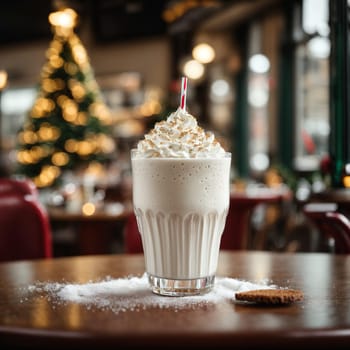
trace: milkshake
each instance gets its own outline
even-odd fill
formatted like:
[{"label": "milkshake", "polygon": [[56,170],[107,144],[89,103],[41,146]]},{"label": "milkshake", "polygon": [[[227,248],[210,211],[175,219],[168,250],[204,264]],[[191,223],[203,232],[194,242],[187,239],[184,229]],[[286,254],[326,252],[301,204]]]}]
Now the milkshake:
[{"label": "milkshake", "polygon": [[226,152],[216,140],[213,133],[204,131],[198,124],[196,119],[184,110],[180,108],[164,121],[158,123],[131,152],[133,184],[133,203],[144,251],[145,265],[152,291],[158,294],[176,296],[201,294],[209,291],[213,287],[217,266],[221,236],[224,228],[229,205],[229,182],[231,154]]}]

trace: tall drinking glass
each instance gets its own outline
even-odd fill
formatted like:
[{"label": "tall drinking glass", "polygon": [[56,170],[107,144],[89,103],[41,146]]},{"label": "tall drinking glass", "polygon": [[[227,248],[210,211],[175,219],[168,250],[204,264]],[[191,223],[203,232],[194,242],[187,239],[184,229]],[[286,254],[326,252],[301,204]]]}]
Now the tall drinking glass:
[{"label": "tall drinking glass", "polygon": [[135,155],[136,150],[132,150],[131,154],[133,185],[133,203],[139,230],[141,234],[145,260],[146,271],[149,278],[149,282],[153,292],[161,295],[180,296],[202,294],[210,291],[214,283],[218,260],[221,236],[224,228],[229,205],[230,187],[230,176],[231,154],[227,153],[222,157],[212,158],[143,158]]}]

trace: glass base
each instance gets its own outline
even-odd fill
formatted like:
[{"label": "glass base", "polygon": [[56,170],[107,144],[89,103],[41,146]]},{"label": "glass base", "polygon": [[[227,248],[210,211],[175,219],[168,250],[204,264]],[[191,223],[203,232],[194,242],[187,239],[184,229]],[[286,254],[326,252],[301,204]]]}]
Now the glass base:
[{"label": "glass base", "polygon": [[173,279],[163,278],[148,274],[149,282],[153,293],[166,296],[184,296],[199,295],[207,293],[211,290],[214,285],[215,276],[211,276],[193,279]]}]

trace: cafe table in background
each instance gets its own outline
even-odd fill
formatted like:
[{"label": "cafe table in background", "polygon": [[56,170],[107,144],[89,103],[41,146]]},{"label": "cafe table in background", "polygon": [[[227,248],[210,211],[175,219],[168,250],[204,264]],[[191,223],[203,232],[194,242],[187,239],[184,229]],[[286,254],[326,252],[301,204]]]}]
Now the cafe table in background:
[{"label": "cafe table in background", "polygon": [[[0,264],[0,343],[8,348],[62,349],[85,348],[120,348],[135,346],[203,348],[253,348],[286,349],[302,347],[308,349],[350,348],[350,256],[321,253],[279,253],[256,251],[225,252],[221,251],[216,284],[231,286],[227,281],[246,281],[254,283],[271,283],[278,287],[298,289],[304,293],[304,300],[284,306],[262,306],[234,301],[234,286],[225,297],[213,298],[214,292],[202,297],[191,297],[189,305],[184,298],[161,297],[152,294],[148,289],[135,293],[127,278],[136,279],[136,286],[144,277],[144,257],[138,254],[128,255],[123,254],[69,257],[34,261],[23,261]],[[102,285],[125,279],[124,291],[116,297],[117,289],[103,289],[94,295],[85,294],[85,298],[77,292],[81,288],[88,290],[90,282]],[[58,297],[63,288],[72,298],[64,301]],[[90,297],[94,302],[89,304]]]},{"label": "cafe table in background", "polygon": [[124,224],[132,211],[130,203],[116,203],[108,208],[106,207],[98,211],[86,214],[83,210],[69,211],[64,208],[47,207],[48,215],[53,229],[54,237],[56,232],[61,227],[72,226],[76,231],[77,255],[102,254],[107,254],[111,253],[111,248],[116,237],[118,235],[119,240],[123,241],[123,230]]}]

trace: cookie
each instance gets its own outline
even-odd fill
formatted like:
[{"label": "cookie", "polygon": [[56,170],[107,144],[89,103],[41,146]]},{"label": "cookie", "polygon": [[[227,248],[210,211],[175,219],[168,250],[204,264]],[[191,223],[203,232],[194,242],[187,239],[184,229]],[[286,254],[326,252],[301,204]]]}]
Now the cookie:
[{"label": "cookie", "polygon": [[259,290],[255,290],[240,292],[235,293],[236,300],[243,301],[251,302],[261,304],[268,304],[277,305],[288,304],[299,301],[303,301],[303,292],[299,290],[287,289],[263,289]]}]

